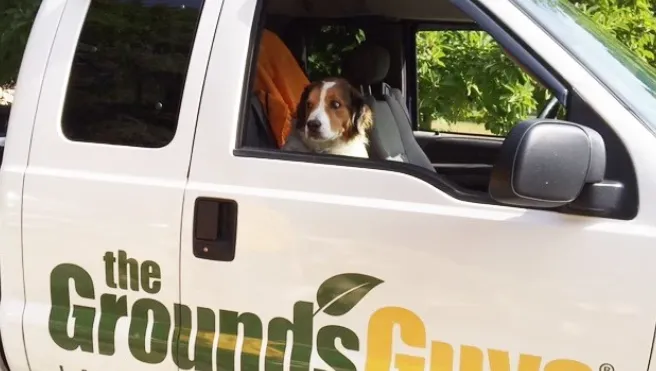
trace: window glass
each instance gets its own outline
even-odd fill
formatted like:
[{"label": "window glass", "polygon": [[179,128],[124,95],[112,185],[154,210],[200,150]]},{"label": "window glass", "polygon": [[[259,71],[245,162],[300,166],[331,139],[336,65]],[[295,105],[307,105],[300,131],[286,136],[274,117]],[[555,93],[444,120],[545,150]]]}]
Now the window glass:
[{"label": "window glass", "polygon": [[418,98],[418,115],[419,125],[422,130],[471,134],[505,136],[512,127],[521,121],[538,115],[539,111],[544,108],[551,96],[550,92],[541,85],[516,63],[494,39],[484,31],[470,30],[431,30],[416,33],[417,53]]},{"label": "window glass", "polygon": [[322,25],[316,30],[310,32],[307,45],[307,73],[310,81],[314,81],[331,76],[340,76],[342,59],[346,53],[365,41],[365,34],[362,29],[345,25]]},{"label": "window glass", "polygon": [[70,140],[120,145],[156,148],[166,146],[174,137],[188,64],[194,41],[202,0],[92,0],[76,51],[70,77],[63,117],[63,132]]},{"label": "window glass", "polygon": [[[576,58],[601,82],[647,125],[656,133],[656,64],[653,59],[650,65],[643,56],[653,54],[656,41],[648,25],[642,25],[633,18],[615,15],[606,25],[601,25],[567,0],[511,0],[518,6],[553,38]],[[649,2],[622,2],[621,10],[616,10],[615,14],[623,14],[627,9],[648,7]],[[610,23],[617,30],[612,32],[604,28]],[[627,42],[625,37],[623,42],[617,37],[622,35],[631,37]],[[590,1],[589,11],[597,5]],[[656,6],[656,1],[651,0],[652,10]],[[607,17],[601,10],[597,16]],[[633,37],[640,34],[642,42]],[[607,3],[602,8],[613,7]]]}]

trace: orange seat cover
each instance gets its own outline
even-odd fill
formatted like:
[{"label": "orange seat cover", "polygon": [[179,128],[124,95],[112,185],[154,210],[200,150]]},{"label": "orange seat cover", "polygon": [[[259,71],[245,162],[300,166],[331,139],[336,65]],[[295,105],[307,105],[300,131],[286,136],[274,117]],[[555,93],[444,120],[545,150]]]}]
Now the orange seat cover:
[{"label": "orange seat cover", "polygon": [[303,90],[309,83],[308,79],[291,52],[279,37],[271,31],[264,29],[261,40],[257,64],[256,78],[254,84],[254,90],[261,102],[267,114],[269,122],[279,148],[283,146],[292,126],[292,122]]}]

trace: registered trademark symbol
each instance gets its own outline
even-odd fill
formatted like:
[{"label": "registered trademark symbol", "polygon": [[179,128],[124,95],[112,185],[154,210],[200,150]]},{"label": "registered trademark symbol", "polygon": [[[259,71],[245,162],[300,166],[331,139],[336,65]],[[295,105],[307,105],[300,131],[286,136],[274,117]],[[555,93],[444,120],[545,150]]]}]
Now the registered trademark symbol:
[{"label": "registered trademark symbol", "polygon": [[614,371],[614,366],[608,363],[604,363],[599,367],[599,371]]}]

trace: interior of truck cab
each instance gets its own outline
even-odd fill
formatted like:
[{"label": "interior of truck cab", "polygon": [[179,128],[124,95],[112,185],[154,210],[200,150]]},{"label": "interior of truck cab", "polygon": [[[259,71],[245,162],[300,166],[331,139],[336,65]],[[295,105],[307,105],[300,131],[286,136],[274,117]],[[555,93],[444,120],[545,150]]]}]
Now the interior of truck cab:
[{"label": "interior of truck cab", "polygon": [[[563,107],[545,81],[536,80],[544,76],[531,58],[512,57],[518,44],[501,45],[473,19],[448,0],[366,1],[338,0],[328,2],[315,0],[265,0],[259,13],[260,35],[255,36],[253,63],[257,63],[258,42],[263,29],[279,37],[309,81],[316,81],[326,77],[337,76],[345,78],[368,97],[367,102],[374,112],[374,127],[370,140],[370,151],[384,152],[386,156],[400,155],[406,160],[403,166],[422,169],[477,197],[486,197],[491,171],[508,130],[498,130],[503,124],[492,122],[495,118],[489,114],[478,117],[460,117],[452,112],[466,106],[471,111],[502,111],[508,96],[496,90],[485,91],[483,87],[476,87],[479,91],[471,91],[471,82],[487,72],[473,69],[465,70],[470,76],[457,80],[448,72],[460,63],[456,58],[444,58],[444,62],[425,55],[432,38],[444,40],[472,37],[479,37],[489,44],[481,53],[496,53],[501,63],[514,66],[518,73],[525,73],[526,83],[542,87],[544,91],[533,112],[527,112],[526,117],[555,117],[563,114]],[[262,92],[252,88],[241,143],[243,148],[280,149],[279,130],[270,122],[267,107],[269,102],[262,98]],[[434,81],[426,81],[427,69],[444,70]],[[441,63],[451,63],[446,68]]]}]

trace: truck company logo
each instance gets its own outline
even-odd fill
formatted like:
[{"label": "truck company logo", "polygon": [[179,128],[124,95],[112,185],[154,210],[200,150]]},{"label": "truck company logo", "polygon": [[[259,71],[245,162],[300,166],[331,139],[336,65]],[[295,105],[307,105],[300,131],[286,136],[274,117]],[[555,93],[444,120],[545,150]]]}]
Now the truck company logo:
[{"label": "truck company logo", "polygon": [[[74,304],[74,295],[69,289],[69,280],[73,281],[76,294],[80,298],[96,300],[97,296],[94,283],[90,274],[79,265],[63,263],[55,267],[50,275],[51,309],[49,319],[49,330],[52,340],[60,347],[69,351],[75,350],[109,356],[115,354],[115,331],[118,320],[123,317],[129,318],[128,344],[132,356],[139,361],[154,364],[165,361],[170,352],[173,362],[181,369],[207,371],[213,370],[213,355],[220,370],[234,370],[239,324],[243,329],[240,357],[241,370],[257,370],[262,356],[266,371],[282,370],[285,352],[291,352],[291,370],[309,370],[314,348],[322,360],[334,370],[358,370],[352,360],[335,345],[337,341],[348,351],[365,353],[364,371],[395,369],[401,371],[456,371],[453,345],[440,341],[428,341],[425,325],[420,317],[408,309],[393,306],[379,308],[369,317],[367,334],[358,334],[346,327],[336,324],[314,329],[313,322],[314,316],[325,315],[334,317],[337,322],[363,300],[370,291],[384,282],[376,277],[355,273],[338,274],[324,281],[317,290],[316,303],[302,300],[294,303],[292,320],[276,316],[268,322],[266,340],[263,334],[263,321],[254,313],[246,312],[240,313],[226,309],[195,308],[196,334],[191,350],[192,309],[184,304],[172,304],[172,314],[164,304],[149,298],[142,298],[135,301],[128,312],[128,295],[100,294],[98,308]],[[106,283],[109,288],[138,291],[140,288],[148,294],[157,294],[161,288],[161,273],[159,265],[151,260],[140,264],[134,259],[128,259],[125,251],[118,251],[118,260],[112,251],[104,254]],[[459,349],[459,371],[512,371],[509,351],[489,349],[484,350],[474,346],[462,345]],[[590,367],[577,361],[568,359],[544,360],[540,356],[520,354],[515,371],[593,371]],[[400,344],[420,350],[429,351],[431,357],[403,354],[397,349]],[[94,349],[93,329],[96,316],[100,316],[97,334],[98,349]],[[395,339],[393,330],[396,325],[400,330],[400,339]],[[287,345],[287,335],[291,331],[293,341]],[[68,330],[69,318],[73,321],[71,335]],[[154,320],[149,329],[149,312]],[[118,283],[115,278],[115,267],[118,267]],[[218,334],[217,346],[212,345]]]}]

